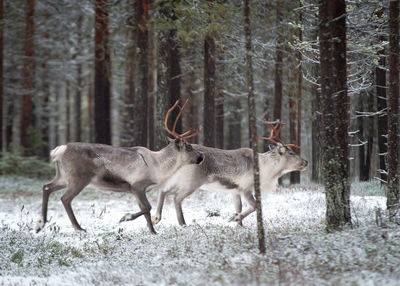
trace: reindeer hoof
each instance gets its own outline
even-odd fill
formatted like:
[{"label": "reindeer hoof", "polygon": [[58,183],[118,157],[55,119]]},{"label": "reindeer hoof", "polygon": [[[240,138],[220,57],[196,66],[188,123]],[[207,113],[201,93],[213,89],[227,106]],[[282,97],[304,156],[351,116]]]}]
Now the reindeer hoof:
[{"label": "reindeer hoof", "polygon": [[44,226],[44,222],[40,219],[36,224],[36,229],[35,227],[36,233],[37,233],[42,230]]},{"label": "reindeer hoof", "polygon": [[241,224],[242,218],[243,217],[239,214],[235,214],[230,218],[229,222],[230,222],[234,221],[239,223],[240,224]]},{"label": "reindeer hoof", "polygon": [[151,220],[153,224],[156,224],[160,222],[161,218],[158,216],[151,216]]},{"label": "reindeer hoof", "polygon": [[134,216],[132,214],[128,213],[126,214],[120,219],[119,223],[132,220],[134,219]]}]

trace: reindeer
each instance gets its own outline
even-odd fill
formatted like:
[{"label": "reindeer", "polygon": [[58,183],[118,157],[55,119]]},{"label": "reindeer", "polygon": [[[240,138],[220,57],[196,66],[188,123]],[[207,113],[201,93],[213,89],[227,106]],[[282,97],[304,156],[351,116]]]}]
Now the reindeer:
[{"label": "reindeer", "polygon": [[[170,185],[167,188],[159,190],[158,201],[156,212],[152,219],[153,223],[158,223],[161,219],[163,205],[165,197],[168,192],[164,190],[179,189],[174,197],[174,203],[178,221],[180,225],[186,225],[182,210],[182,201],[196,190],[200,188],[206,190],[219,190],[223,189],[233,191],[236,214],[230,219],[242,226],[242,220],[250,214],[255,211],[256,203],[252,193],[254,188],[253,181],[253,151],[248,148],[242,148],[234,150],[224,150],[192,144],[194,149],[205,154],[203,165],[187,165],[181,168],[173,176],[174,178],[169,181]],[[271,129],[269,138],[263,138],[273,142],[275,145],[268,151],[259,155],[260,176],[261,190],[268,192],[275,191],[279,176],[280,177],[287,172],[304,170],[309,163],[291,149],[298,146],[291,144],[283,144],[279,138],[279,134],[282,127],[281,122],[275,125],[268,125]],[[249,203],[249,208],[242,212],[242,196]]]},{"label": "reindeer", "polygon": [[[162,189],[167,186],[168,180],[181,167],[188,164],[202,164],[204,157],[202,152],[194,149],[185,140],[197,135],[200,131],[200,127],[195,130],[191,129],[179,135],[174,129],[186,103],[180,108],[177,101],[167,112],[164,122],[164,127],[167,132],[174,137],[166,147],[155,153],[144,147],[113,147],[108,145],[84,143],[70,143],[56,147],[51,153],[51,160],[55,162],[56,176],[51,182],[43,186],[42,209],[42,218],[38,223],[36,231],[40,231],[47,221],[48,200],[51,193],[61,189],[67,188],[61,200],[72,224],[75,229],[83,231],[76,219],[71,206],[72,201],[84,188],[90,184],[100,189],[118,192],[125,192],[132,193],[136,198],[140,208],[138,213],[124,215],[119,222],[133,220],[142,215],[146,218],[148,227],[151,233],[156,233],[153,227],[150,214],[151,206],[146,197],[146,189],[154,185],[158,185]],[[180,111],[173,125],[173,130],[169,129],[167,123],[169,115],[178,106]]]}]

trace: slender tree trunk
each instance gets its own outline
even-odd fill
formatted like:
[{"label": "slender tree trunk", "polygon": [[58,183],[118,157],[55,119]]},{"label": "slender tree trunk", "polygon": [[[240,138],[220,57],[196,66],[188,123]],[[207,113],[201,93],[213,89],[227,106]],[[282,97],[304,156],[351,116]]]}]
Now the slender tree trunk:
[{"label": "slender tree trunk", "polygon": [[148,31],[147,27],[149,6],[146,0],[136,0],[136,7],[135,11],[136,17],[136,34],[138,53],[137,60],[138,58],[138,75],[139,91],[134,105],[135,113],[135,125],[137,130],[135,133],[135,145],[147,146],[147,138],[148,120],[147,116],[148,106]]},{"label": "slender tree trunk", "polygon": [[69,142],[71,141],[71,134],[70,113],[70,101],[71,103],[70,94],[70,85],[69,81],[67,81],[65,87],[65,98],[66,108],[65,112],[66,114],[65,133],[66,141]]},{"label": "slender tree trunk", "polygon": [[[289,117],[290,143],[295,144],[297,144],[296,119],[297,105],[296,107],[295,96],[293,91],[292,89],[289,93]],[[290,175],[290,184],[294,184],[298,183],[298,172],[291,172]]]},{"label": "slender tree trunk", "polygon": [[168,74],[169,70],[169,53],[167,40],[167,36],[170,31],[159,31],[158,44],[159,46],[157,50],[158,51],[157,72],[158,70],[157,79],[157,91],[155,94],[155,107],[154,130],[154,149],[159,150],[166,145],[166,134],[164,131],[164,118],[166,114],[170,102],[169,95],[169,78]]},{"label": "slender tree trunk", "polygon": [[23,81],[24,93],[22,103],[21,135],[21,143],[24,148],[25,154],[29,154],[29,149],[31,146],[29,138],[28,130],[32,120],[32,93],[34,86],[33,78],[34,66],[33,58],[34,52],[34,8],[35,4],[34,0],[28,0],[25,9],[26,31],[25,35],[24,54]]},{"label": "slender tree trunk", "polygon": [[[388,133],[388,128],[387,117],[386,112],[382,112],[387,108],[386,83],[386,49],[382,47],[377,54],[379,58],[378,65],[375,69],[376,99],[377,103],[377,111],[383,113],[378,116],[377,122],[378,136],[378,149],[379,163],[380,175],[381,183],[387,183],[387,170],[386,163],[387,145],[387,141],[386,137]],[[386,39],[386,37],[382,35],[383,31],[381,25],[377,25],[376,29],[380,34],[379,38],[379,42],[383,47],[383,43]],[[376,13],[376,16],[381,19],[383,18],[383,9],[379,9]]]},{"label": "slender tree trunk", "polygon": [[231,117],[229,121],[228,122],[228,149],[236,149],[241,147],[241,130],[242,110],[241,103],[239,98],[233,98],[232,101],[232,108]]},{"label": "slender tree trunk", "polygon": [[[312,103],[312,169],[311,178],[313,182],[319,183],[321,180],[321,163],[322,157],[321,153],[322,145],[322,137],[321,120],[322,122],[321,113],[321,98],[319,90],[318,82],[311,84]],[[318,79],[320,74],[319,73],[319,65],[312,62],[311,71],[313,78]],[[313,38],[314,40],[318,39],[318,33],[313,33]],[[312,46],[316,50],[318,50],[318,46],[316,44]]]},{"label": "slender tree trunk", "polygon": [[[376,88],[377,104],[377,110],[382,111],[386,110],[387,106],[386,89],[386,60],[385,49],[383,49],[378,52],[379,58],[379,62],[376,68],[375,73]],[[388,133],[388,128],[387,117],[386,113],[382,113],[384,114],[378,116],[378,138],[379,160],[379,169],[381,170],[380,175],[382,182],[387,182],[386,165],[385,157],[387,152],[387,142],[386,137]],[[380,41],[381,42],[383,41],[382,37]]]},{"label": "slender tree trunk", "polygon": [[275,51],[275,77],[274,100],[274,108],[273,113],[274,117],[273,120],[282,120],[282,82],[283,60],[283,41],[282,34],[280,26],[281,26],[282,14],[280,5],[281,5],[280,1],[277,1],[276,14],[277,36]]},{"label": "slender tree trunk", "polygon": [[388,106],[388,154],[387,158],[388,166],[388,182],[387,203],[387,207],[390,211],[392,215],[399,207],[400,194],[399,193],[399,175],[398,170],[399,148],[398,140],[399,126],[398,128],[399,120],[399,47],[399,0],[391,0],[389,6],[389,31],[390,29],[389,37],[389,83]]},{"label": "slender tree trunk", "polygon": [[5,151],[6,149],[4,145],[4,140],[5,134],[4,136],[5,130],[3,120],[3,110],[4,106],[3,99],[3,24],[3,0],[0,0],[0,151]]},{"label": "slender tree trunk", "polygon": [[259,162],[258,155],[258,143],[256,123],[256,111],[254,93],[253,73],[252,60],[252,47],[251,40],[250,19],[250,15],[249,0],[245,0],[245,6],[244,10],[245,24],[246,52],[246,60],[247,66],[246,70],[247,80],[248,100],[249,118],[249,126],[251,143],[253,151],[253,161],[254,183],[254,187],[256,203],[257,221],[257,228],[259,249],[260,253],[264,254],[266,250],[265,247],[265,238],[262,215],[260,184]]},{"label": "slender tree trunk", "polygon": [[[302,92],[303,84],[302,61],[302,55],[300,51],[297,51],[296,55],[297,63],[297,130],[296,143],[300,148],[294,150],[297,154],[301,154],[301,137],[302,105]],[[296,171],[291,173],[291,183],[300,183],[300,171]],[[300,0],[299,3],[299,24],[302,25],[302,9],[301,11],[302,5]],[[302,42],[303,38],[302,31],[302,27],[298,27],[298,33],[299,41]]]},{"label": "slender tree trunk", "polygon": [[[74,105],[75,117],[75,127],[74,125],[75,133],[75,141],[80,142],[81,140],[82,127],[81,120],[82,90],[82,64],[78,59],[77,68],[77,85],[76,89]],[[78,34],[78,47],[82,49],[82,27],[83,17],[81,14],[78,18],[77,24]]]},{"label": "slender tree trunk", "polygon": [[[358,119],[359,123],[359,128],[358,126],[360,136],[362,141],[368,140],[367,141],[366,145],[361,145],[359,148],[359,177],[360,181],[369,181],[370,179],[371,160],[373,144],[373,121],[372,117],[365,118],[361,117]],[[370,93],[366,93],[364,96],[366,97],[368,106],[367,111],[373,112],[373,95]],[[360,112],[365,111],[363,100],[363,96],[360,96],[359,101],[359,108]]]},{"label": "slender tree trunk", "polygon": [[107,8],[108,0],[96,0],[95,5],[95,75],[94,98],[94,113],[95,135],[95,143],[111,144],[111,123],[110,100],[111,86],[110,82],[111,74],[111,63],[108,42],[109,35],[108,26],[108,15]]},{"label": "slender tree trunk", "polygon": [[92,75],[90,75],[89,78],[88,90],[87,94],[88,98],[88,115],[89,135],[89,142],[94,143],[95,141],[95,135],[94,116],[94,87],[92,83]]},{"label": "slender tree trunk", "polygon": [[126,56],[125,66],[126,70],[125,83],[125,88],[122,102],[123,102],[121,118],[122,123],[121,130],[121,139],[120,137],[121,146],[133,146],[140,145],[140,140],[135,140],[135,112],[136,108],[134,107],[136,94],[135,89],[135,60],[137,56],[136,51],[136,45],[134,42],[134,31],[131,27],[134,27],[134,23],[130,23],[130,27],[126,30],[126,42],[129,43]]},{"label": "slender tree trunk", "polygon": [[[168,45],[167,49],[169,52],[168,77],[169,86],[168,84],[169,96],[169,106],[172,106],[176,101],[181,99],[181,78],[180,55],[180,47],[176,39],[177,35],[177,29],[172,29],[168,34],[167,45]],[[182,132],[182,120],[179,120],[176,126],[176,130],[178,133]],[[174,122],[178,112],[176,108],[171,114],[171,122]]]},{"label": "slender tree trunk", "polygon": [[155,110],[155,95],[157,91],[157,45],[156,41],[155,32],[152,27],[149,31],[149,46],[148,69],[148,133],[149,147],[152,151],[154,148],[154,128],[155,120],[154,116]]},{"label": "slender tree trunk", "polygon": [[215,147],[216,145],[216,137],[215,130],[216,126],[215,121],[215,100],[216,88],[215,84],[216,80],[215,76],[215,44],[214,40],[211,35],[206,35],[204,42],[204,116],[203,120],[204,130],[204,146]]}]

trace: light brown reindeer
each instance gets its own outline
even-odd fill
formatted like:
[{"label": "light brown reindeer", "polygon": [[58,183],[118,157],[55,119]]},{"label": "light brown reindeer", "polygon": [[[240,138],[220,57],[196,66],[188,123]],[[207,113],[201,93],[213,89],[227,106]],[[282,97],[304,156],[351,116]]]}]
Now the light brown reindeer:
[{"label": "light brown reindeer", "polygon": [[[202,152],[193,149],[185,140],[198,134],[200,129],[192,130],[179,134],[174,130],[184,107],[179,107],[177,101],[167,112],[164,123],[165,130],[174,137],[166,147],[155,153],[144,147],[113,147],[108,145],[84,143],[70,143],[56,147],[51,153],[51,160],[55,162],[56,176],[51,182],[43,186],[42,217],[35,230],[40,231],[47,221],[48,200],[51,193],[61,189],[67,188],[61,199],[70,220],[75,229],[83,230],[77,221],[71,206],[72,201],[84,188],[90,184],[100,189],[118,192],[125,192],[132,193],[136,198],[140,208],[139,212],[131,214],[126,214],[119,222],[133,220],[142,215],[146,218],[150,232],[155,233],[150,215],[151,206],[146,197],[146,189],[153,185],[157,185],[161,188],[168,186],[168,181],[177,170],[186,164],[201,164],[204,159]],[[181,109],[170,131],[168,127],[168,119],[171,112],[177,107]]]},{"label": "light brown reindeer", "polygon": [[[251,213],[255,211],[256,204],[253,195],[253,151],[248,148],[242,148],[234,150],[224,150],[192,144],[193,148],[198,151],[204,153],[204,163],[200,165],[188,165],[181,168],[175,173],[169,182],[168,188],[160,189],[156,212],[152,219],[154,223],[158,223],[161,219],[163,205],[167,190],[178,189],[174,199],[175,208],[179,224],[186,225],[182,209],[182,201],[196,190],[200,188],[204,190],[215,190],[219,191],[223,189],[233,191],[236,213],[231,220],[237,221],[239,225],[242,225],[242,220]],[[259,154],[260,177],[261,189],[264,192],[271,192],[275,190],[279,177],[286,173],[293,171],[300,171],[305,169],[308,162],[295,153],[290,147],[297,147],[292,144],[283,144],[279,138],[279,134],[282,128],[283,124],[276,124],[274,125],[268,125],[271,129],[269,138],[263,138],[270,140],[275,144],[269,151]],[[241,196],[248,202],[249,206],[248,210],[242,211],[242,203]]]}]

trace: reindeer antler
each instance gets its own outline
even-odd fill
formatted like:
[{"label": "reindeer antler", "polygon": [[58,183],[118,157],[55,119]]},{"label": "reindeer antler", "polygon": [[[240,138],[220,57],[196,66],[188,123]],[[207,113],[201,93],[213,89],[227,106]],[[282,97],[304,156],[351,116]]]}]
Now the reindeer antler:
[{"label": "reindeer antler", "polygon": [[283,145],[287,147],[291,147],[299,149],[301,148],[297,145],[293,144],[284,144],[280,138],[279,136],[282,129],[285,124],[285,123],[278,122],[274,124],[267,121],[266,122],[267,127],[270,129],[270,135],[268,138],[264,137],[262,137],[262,139],[271,141],[277,144],[277,143],[281,143]]},{"label": "reindeer antler", "polygon": [[[183,110],[188,102],[188,98],[183,105],[181,108],[178,104],[180,100],[177,100],[173,106],[168,110],[164,121],[164,129],[171,135],[175,138],[185,140],[195,136],[199,134],[201,130],[201,128],[199,127],[193,130],[193,128],[181,134],[179,134],[175,131],[177,123],[182,114]],[[177,106],[179,108],[179,112],[174,122],[172,129],[172,132],[168,127],[168,119],[171,113]]]}]

